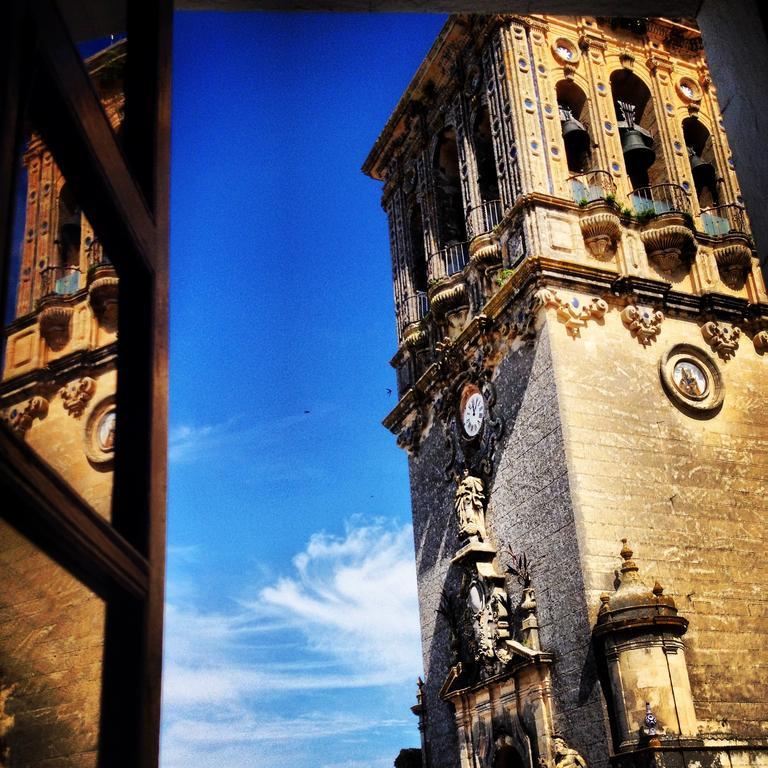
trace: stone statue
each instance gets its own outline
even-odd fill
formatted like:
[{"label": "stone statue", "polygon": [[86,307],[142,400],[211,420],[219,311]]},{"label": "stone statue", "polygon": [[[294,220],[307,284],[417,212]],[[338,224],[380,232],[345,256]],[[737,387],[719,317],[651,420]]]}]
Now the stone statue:
[{"label": "stone statue", "polygon": [[456,492],[454,505],[458,520],[460,538],[474,538],[484,542],[487,538],[485,529],[483,503],[485,498],[482,479],[472,476],[465,468],[463,475]]},{"label": "stone statue", "polygon": [[553,741],[554,753],[554,762],[555,768],[587,768],[586,760],[575,750],[569,747],[563,738],[559,737],[555,737]]}]

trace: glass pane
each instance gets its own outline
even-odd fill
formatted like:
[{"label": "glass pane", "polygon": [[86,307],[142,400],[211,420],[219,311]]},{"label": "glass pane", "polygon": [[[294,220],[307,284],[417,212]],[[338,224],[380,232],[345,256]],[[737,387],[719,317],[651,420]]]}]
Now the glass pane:
[{"label": "glass pane", "polygon": [[117,0],[107,3],[89,3],[87,10],[79,4],[63,3],[61,7],[68,29],[91,77],[112,126],[120,139],[124,110],[124,79],[127,56],[126,34],[127,4],[125,0]]},{"label": "glass pane", "polygon": [[88,768],[96,765],[101,689],[105,611],[105,603],[5,522],[0,519],[0,764],[21,768]]},{"label": "glass pane", "polygon": [[31,130],[20,154],[10,276],[6,291],[3,362],[0,380],[0,416],[14,436],[28,444],[92,506],[108,519],[110,514],[115,440],[116,340],[118,283],[116,272],[74,194],[40,136]]},{"label": "glass pane", "polygon": [[122,33],[80,44],[78,48],[85,59],[85,63],[110,123],[118,138],[121,139],[125,103],[124,92],[125,70],[127,58],[127,39]]}]

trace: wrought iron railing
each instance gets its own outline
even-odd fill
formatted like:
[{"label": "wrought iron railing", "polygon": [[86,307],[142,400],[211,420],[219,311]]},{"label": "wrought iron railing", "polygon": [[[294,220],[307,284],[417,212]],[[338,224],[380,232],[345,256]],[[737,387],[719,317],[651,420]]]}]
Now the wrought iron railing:
[{"label": "wrought iron railing", "polygon": [[640,217],[656,215],[672,212],[687,214],[691,213],[690,197],[682,186],[671,183],[663,183],[634,189],[629,197],[635,212]]},{"label": "wrought iron railing", "polygon": [[429,258],[428,267],[429,276],[431,280],[438,280],[451,275],[461,272],[468,262],[468,242],[452,243],[445,246],[435,253],[431,254]]},{"label": "wrought iron railing", "polygon": [[112,262],[105,254],[102,245],[96,238],[92,239],[86,239],[86,250],[88,269],[92,270],[98,267],[112,267]]},{"label": "wrought iron railing", "polygon": [[502,211],[501,200],[497,199],[484,202],[470,210],[467,220],[468,233],[470,238],[478,237],[478,236],[489,233],[498,225],[502,217]]},{"label": "wrought iron railing", "polygon": [[429,312],[429,303],[426,291],[416,291],[414,295],[406,296],[401,305],[401,327],[417,322],[423,318]]},{"label": "wrought iron railing", "polygon": [[704,232],[712,236],[721,236],[734,233],[750,236],[750,229],[745,210],[742,206],[735,204],[726,204],[701,210],[701,218]]},{"label": "wrought iron railing", "polygon": [[602,170],[595,170],[575,175],[568,178],[574,202],[582,204],[606,198],[615,198],[616,188],[613,178],[609,172]]},{"label": "wrought iron railing", "polygon": [[40,270],[40,298],[53,295],[60,295],[64,296],[73,294],[79,290],[81,273],[79,268],[71,265],[60,265],[56,266],[49,266]]}]

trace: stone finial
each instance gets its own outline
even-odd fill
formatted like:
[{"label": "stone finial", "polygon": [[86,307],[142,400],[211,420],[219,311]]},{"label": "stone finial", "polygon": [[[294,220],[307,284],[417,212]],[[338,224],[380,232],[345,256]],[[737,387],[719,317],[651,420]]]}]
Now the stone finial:
[{"label": "stone finial", "polygon": [[653,587],[652,591],[654,595],[658,598],[663,594],[663,586],[656,580]]},{"label": "stone finial", "polygon": [[620,552],[620,555],[624,561],[621,568],[621,573],[625,575],[630,572],[636,572],[639,570],[635,562],[631,559],[633,555],[633,550],[629,547],[627,538],[623,538],[622,541],[623,546]]}]

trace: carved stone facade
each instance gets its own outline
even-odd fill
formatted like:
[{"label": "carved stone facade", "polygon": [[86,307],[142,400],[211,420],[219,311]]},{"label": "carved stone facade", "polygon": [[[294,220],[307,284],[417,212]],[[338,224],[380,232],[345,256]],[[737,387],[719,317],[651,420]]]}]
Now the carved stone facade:
[{"label": "carved stone facade", "polygon": [[[400,346],[392,361],[398,372],[399,402],[384,422],[409,454],[425,673],[418,706],[425,765],[442,768],[639,765],[768,765],[768,612],[760,595],[768,589],[768,568],[756,554],[766,548],[764,477],[768,474],[768,400],[765,396],[768,302],[698,32],[682,21],[500,16],[452,16],[371,152],[363,170],[384,182],[384,207],[389,216]],[[616,543],[628,536],[663,589],[644,586],[627,547],[617,583]]]},{"label": "carved stone facade", "polygon": [[[84,426],[106,400],[113,404],[116,385],[118,276],[47,146],[35,132],[28,139],[22,159],[25,173],[19,175],[26,183],[24,228],[18,244],[20,261],[15,281],[15,316],[5,328],[5,350],[0,387],[0,418],[42,458],[65,478],[103,517],[110,517],[112,480],[109,461],[94,461],[92,456],[111,456],[112,448],[93,450],[94,438]],[[125,42],[121,41],[89,59],[95,85],[114,130],[120,130],[124,100],[120,85],[125,58]],[[105,441],[108,437],[111,417],[107,413],[100,429]]]}]

